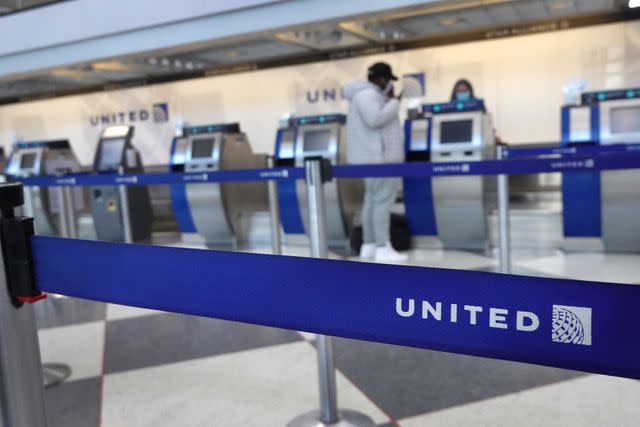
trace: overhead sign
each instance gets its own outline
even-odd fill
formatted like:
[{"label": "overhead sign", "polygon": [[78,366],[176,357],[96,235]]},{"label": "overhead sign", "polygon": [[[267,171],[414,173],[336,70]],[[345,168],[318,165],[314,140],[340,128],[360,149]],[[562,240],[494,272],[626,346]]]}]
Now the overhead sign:
[{"label": "overhead sign", "polygon": [[124,124],[134,124],[142,122],[153,123],[165,123],[169,121],[169,108],[168,103],[164,102],[152,104],[151,108],[145,107],[120,111],[108,112],[103,112],[90,115],[89,120],[91,126],[95,127],[99,126],[103,127],[108,126]]}]

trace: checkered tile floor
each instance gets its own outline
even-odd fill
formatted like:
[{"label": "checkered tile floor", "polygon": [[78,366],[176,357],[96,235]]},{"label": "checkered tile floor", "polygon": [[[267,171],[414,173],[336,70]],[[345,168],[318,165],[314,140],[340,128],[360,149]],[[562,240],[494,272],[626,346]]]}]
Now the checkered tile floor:
[{"label": "checkered tile floor", "polygon": [[[283,426],[292,418],[318,406],[314,336],[310,334],[84,301],[68,298],[51,298],[36,305],[43,361],[70,364],[73,373],[69,381],[45,391],[50,427],[192,426]],[[637,425],[640,418],[640,382],[515,363],[336,338],[335,348],[340,406],[367,413],[381,426],[559,425],[570,426]],[[640,281],[640,256],[523,252],[515,254],[515,273],[632,283]],[[490,270],[495,268],[494,258],[467,252],[415,250],[410,264],[465,269]]]}]

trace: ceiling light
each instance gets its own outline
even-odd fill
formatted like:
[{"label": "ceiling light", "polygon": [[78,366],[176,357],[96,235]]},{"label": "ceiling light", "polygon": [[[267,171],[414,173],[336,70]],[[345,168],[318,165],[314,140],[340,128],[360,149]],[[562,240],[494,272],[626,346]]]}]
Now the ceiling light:
[{"label": "ceiling light", "polygon": [[438,21],[440,25],[445,26],[452,26],[458,23],[459,21],[460,20],[456,17],[445,17],[447,18],[443,18]]},{"label": "ceiling light", "polygon": [[567,9],[574,6],[573,1],[561,1],[559,2],[554,2],[549,4],[549,8],[553,10],[558,10]]},{"label": "ceiling light", "polygon": [[339,44],[343,37],[343,33],[338,29],[329,29],[327,30],[321,30],[310,32],[305,32],[305,39],[309,42],[319,45]]},{"label": "ceiling light", "polygon": [[628,8],[635,8],[640,7],[640,0],[629,0]]}]

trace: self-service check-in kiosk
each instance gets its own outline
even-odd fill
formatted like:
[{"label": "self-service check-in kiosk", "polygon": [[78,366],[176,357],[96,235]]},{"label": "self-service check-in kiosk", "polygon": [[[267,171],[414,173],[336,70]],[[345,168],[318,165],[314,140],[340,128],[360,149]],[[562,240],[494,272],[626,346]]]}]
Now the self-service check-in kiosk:
[{"label": "self-service check-in kiosk", "polygon": [[[172,185],[170,190],[173,210],[181,233],[197,233],[202,236],[208,246],[236,246],[243,241],[249,231],[251,221],[242,221],[256,213],[268,211],[268,195],[266,182],[230,182],[226,183],[212,183],[180,184]],[[182,129],[182,136],[174,139],[171,150],[170,167],[173,172],[203,173],[236,169],[266,168],[267,164],[267,155],[254,154],[246,136],[241,130],[238,123],[188,127]]]},{"label": "self-service check-in kiosk", "polygon": [[[437,236],[437,232],[432,191],[432,179],[428,177],[403,177],[403,194],[406,220],[416,246],[422,246],[421,241],[426,237]],[[432,119],[431,115],[425,116],[422,111],[422,105],[417,108],[410,110],[404,125],[405,151],[405,162],[431,162],[431,157],[430,149],[431,139]]]},{"label": "self-service check-in kiosk", "polygon": [[[563,174],[563,215],[564,231],[566,239],[589,238],[601,238],[605,251],[618,252],[640,252],[640,228],[639,224],[640,212],[640,170],[630,170],[591,172],[569,172]],[[562,107],[562,139],[563,145],[591,144],[595,145],[640,144],[640,88],[583,93],[580,105]],[[575,245],[571,245],[568,249],[573,249]]]},{"label": "self-service check-in kiosk", "polygon": [[[68,140],[52,140],[50,141],[20,142],[15,145],[6,166],[5,175],[17,177],[23,177],[45,175],[61,175],[80,171],[81,167],[70,146]],[[61,220],[60,215],[60,187],[25,187],[25,202],[24,209],[26,214],[34,217],[35,232],[40,235],[57,235],[61,232],[59,225]],[[84,209],[84,199],[82,189],[78,188],[72,190],[71,195],[73,199],[73,208],[76,212]]]},{"label": "self-service check-in kiosk", "polygon": [[[276,165],[284,167],[302,167],[306,157],[321,157],[327,159],[333,164],[340,164],[346,161],[345,125],[346,117],[340,114],[300,117],[294,117],[281,124],[277,133],[275,149]],[[355,217],[361,208],[363,196],[362,180],[345,179],[335,180],[325,183],[327,238],[330,246],[335,249],[348,249],[350,236]],[[278,196],[280,207],[282,227],[286,237],[305,235],[308,228],[308,215],[305,182],[296,180],[278,182]]]},{"label": "self-service check-in kiosk", "polygon": [[[453,177],[433,177],[432,186],[436,226],[440,238],[445,248],[455,249],[487,250],[490,245],[490,236],[488,228],[488,217],[491,210],[495,208],[495,194],[496,182],[494,176],[457,176]],[[423,112],[431,113],[431,128],[430,157],[432,163],[477,161],[495,158],[495,148],[493,128],[490,114],[486,112],[483,100],[475,100],[428,105],[423,106]],[[460,167],[464,173],[464,162]]]},{"label": "self-service check-in kiosk", "polygon": [[[144,186],[127,186],[123,187],[109,186],[91,187],[90,196],[90,204],[98,239],[104,241],[125,242],[125,227],[130,226],[131,237],[132,241],[147,241],[151,238],[152,210],[148,188]],[[94,160],[94,171],[101,173],[144,173],[143,165],[139,153],[132,144],[134,126],[114,126],[105,129],[102,134],[97,147]]]}]

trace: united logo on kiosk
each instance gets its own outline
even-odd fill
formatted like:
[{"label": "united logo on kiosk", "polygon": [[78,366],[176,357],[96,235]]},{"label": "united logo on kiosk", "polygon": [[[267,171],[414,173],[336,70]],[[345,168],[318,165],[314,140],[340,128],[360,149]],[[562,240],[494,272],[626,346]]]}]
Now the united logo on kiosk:
[{"label": "united logo on kiosk", "polygon": [[552,324],[552,340],[555,342],[592,346],[592,342],[591,323],[592,309],[588,307],[581,307],[558,305],[553,305]]}]

